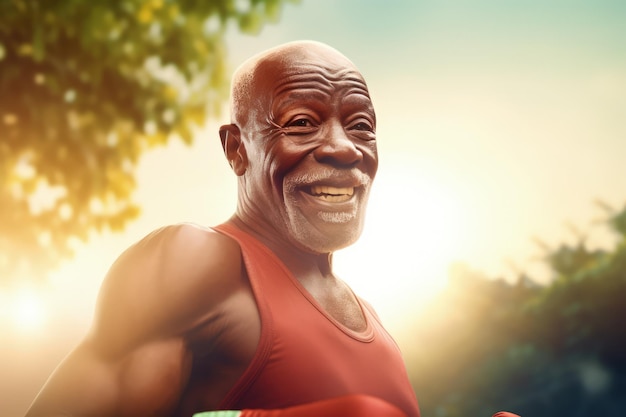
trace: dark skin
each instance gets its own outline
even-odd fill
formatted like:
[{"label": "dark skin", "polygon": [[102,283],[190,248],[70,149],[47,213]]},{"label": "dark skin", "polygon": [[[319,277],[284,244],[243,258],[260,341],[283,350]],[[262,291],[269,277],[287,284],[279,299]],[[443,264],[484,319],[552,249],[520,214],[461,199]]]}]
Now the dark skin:
[{"label": "dark skin", "polygon": [[[122,254],[109,271],[100,292],[96,316],[87,336],[54,372],[26,416],[189,416],[195,412],[215,409],[250,364],[261,334],[260,318],[237,243],[215,231],[191,225],[176,225],[157,230]],[[350,289],[332,273],[332,252],[353,243],[360,234],[369,188],[377,170],[374,110],[363,78],[351,62],[333,49],[315,42],[290,43],[246,62],[234,77],[232,122],[219,130],[225,154],[238,179],[238,211],[229,221],[269,247],[329,314],[355,332],[365,329],[365,319]]]}]

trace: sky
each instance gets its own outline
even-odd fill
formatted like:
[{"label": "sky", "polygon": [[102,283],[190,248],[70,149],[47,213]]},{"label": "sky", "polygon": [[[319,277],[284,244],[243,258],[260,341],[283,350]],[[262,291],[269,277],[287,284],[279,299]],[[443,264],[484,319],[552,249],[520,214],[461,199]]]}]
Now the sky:
[{"label": "sky", "polygon": [[[381,163],[370,201],[364,234],[358,244],[335,255],[335,269],[358,293],[372,303],[392,331],[400,334],[405,319],[444,286],[455,264],[492,276],[512,280],[523,271],[542,283],[551,277],[539,259],[544,252],[534,241],[538,239],[552,248],[562,242],[575,243],[582,232],[592,246],[611,246],[611,234],[596,223],[607,215],[593,202],[599,199],[618,209],[626,203],[626,29],[626,3],[619,1],[486,1],[412,0],[406,1],[304,0],[284,7],[279,23],[266,26],[256,38],[231,29],[227,39],[231,69],[253,54],[286,41],[305,39],[320,40],[340,50],[356,64],[367,80],[378,116],[377,138]],[[194,146],[188,147],[179,142],[148,152],[139,163],[136,198],[142,207],[142,216],[121,234],[96,235],[53,275],[45,287],[0,294],[1,316],[0,375],[21,374],[21,379],[0,381],[0,397],[14,399],[0,405],[1,416],[23,411],[55,365],[81,337],[89,325],[102,276],[122,250],[154,229],[170,223],[191,222],[209,226],[225,221],[235,209],[236,181],[222,155],[217,128],[228,121],[228,113],[197,131]]]}]

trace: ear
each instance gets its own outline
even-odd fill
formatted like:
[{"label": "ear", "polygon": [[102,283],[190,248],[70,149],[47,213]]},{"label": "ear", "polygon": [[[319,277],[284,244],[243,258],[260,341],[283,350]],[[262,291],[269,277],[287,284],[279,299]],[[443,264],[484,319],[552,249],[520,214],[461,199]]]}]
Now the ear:
[{"label": "ear", "polygon": [[237,176],[240,176],[244,174],[246,170],[248,162],[247,155],[241,136],[239,128],[235,124],[221,125],[219,132],[222,145],[225,155],[231,167]]}]

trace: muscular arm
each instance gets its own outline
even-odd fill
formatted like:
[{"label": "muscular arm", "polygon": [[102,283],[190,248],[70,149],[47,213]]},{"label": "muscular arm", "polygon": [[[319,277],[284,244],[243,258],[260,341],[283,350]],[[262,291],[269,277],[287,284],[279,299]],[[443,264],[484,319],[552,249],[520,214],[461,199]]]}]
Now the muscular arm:
[{"label": "muscular arm", "polygon": [[185,381],[186,370],[189,361],[180,338],[147,343],[119,357],[107,357],[88,337],[68,356],[51,377],[29,411],[28,416],[110,416],[145,415],[167,415],[175,404]]},{"label": "muscular arm", "polygon": [[189,331],[220,316],[220,306],[237,291],[241,268],[239,248],[232,241],[219,234],[189,225],[182,225],[165,228],[153,233],[123,253],[109,271],[100,292],[95,319],[89,334],[61,364],[50,378],[29,410],[27,417],[77,416],[168,416],[176,408],[189,376],[191,357],[185,336]]}]

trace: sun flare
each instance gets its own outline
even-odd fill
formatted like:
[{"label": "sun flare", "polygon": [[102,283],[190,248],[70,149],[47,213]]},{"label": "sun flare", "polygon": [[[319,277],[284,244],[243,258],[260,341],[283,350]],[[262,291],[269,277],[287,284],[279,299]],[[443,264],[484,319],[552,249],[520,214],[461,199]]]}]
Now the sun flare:
[{"label": "sun flare", "polygon": [[463,232],[463,206],[455,189],[432,173],[424,172],[412,168],[405,170],[397,168],[391,171],[387,169],[377,177],[368,208],[366,227],[360,240],[353,246],[336,254],[335,268],[339,276],[345,279],[359,295],[373,304],[383,319],[389,322],[400,322],[407,311],[414,312],[435,295],[446,285],[449,267],[458,251]]},{"label": "sun flare", "polygon": [[34,291],[22,290],[17,293],[12,299],[11,308],[10,312],[13,323],[20,331],[32,331],[40,329],[43,325],[45,320],[45,316],[43,304],[41,298]]}]

